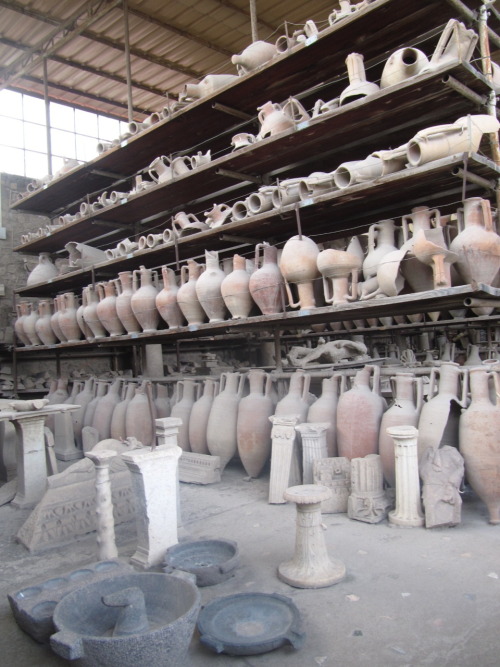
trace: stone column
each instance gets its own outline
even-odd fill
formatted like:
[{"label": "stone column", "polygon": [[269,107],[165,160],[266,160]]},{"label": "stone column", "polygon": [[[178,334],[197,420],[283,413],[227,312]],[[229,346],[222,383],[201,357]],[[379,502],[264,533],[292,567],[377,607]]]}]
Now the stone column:
[{"label": "stone column", "polygon": [[99,549],[99,560],[106,560],[116,558],[118,553],[115,541],[115,535],[112,496],[111,484],[109,470],[109,466],[111,459],[117,455],[116,452],[109,450],[104,450],[96,452],[88,452],[84,455],[94,463],[96,470],[96,504],[97,526],[97,541]]},{"label": "stone column", "polygon": [[297,448],[295,443],[296,437],[295,426],[299,420],[298,416],[277,417],[273,415],[269,418],[273,425],[271,433],[272,445],[269,496],[269,504],[280,504],[286,502],[283,495],[288,487],[301,482]]},{"label": "stone column", "polygon": [[290,585],[300,588],[317,588],[329,586],[339,582],[345,577],[345,565],[339,560],[329,559],[323,533],[321,511],[321,502],[331,497],[331,491],[326,487],[319,485],[302,485],[289,488],[285,491],[284,496],[286,500],[296,503],[297,509],[295,551],[292,560],[280,564],[278,568],[278,575],[281,580]]},{"label": "stone column", "polygon": [[371,454],[361,458],[354,458],[351,462],[351,493],[348,500],[348,514],[349,518],[370,523],[377,523],[385,519],[391,504],[383,489],[383,474],[381,460],[379,454]]},{"label": "stone column", "polygon": [[326,430],[330,427],[330,423],[301,423],[294,428],[302,435],[302,452],[303,474],[303,484],[311,484],[314,482],[313,475],[313,466],[315,460],[323,459],[328,457],[326,438]]},{"label": "stone column", "polygon": [[135,493],[137,506],[136,513],[138,541],[137,550],[130,560],[133,564],[146,569],[161,563],[167,548],[178,543],[177,518],[178,496],[178,461],[183,450],[176,445],[157,447],[153,450],[145,449],[123,454],[122,457],[132,474],[132,483]]},{"label": "stone column", "polygon": [[412,426],[396,426],[387,428],[387,433],[393,438],[395,449],[396,508],[389,513],[389,522],[396,525],[405,526],[424,526],[424,519],[421,507],[417,444],[418,430]]}]

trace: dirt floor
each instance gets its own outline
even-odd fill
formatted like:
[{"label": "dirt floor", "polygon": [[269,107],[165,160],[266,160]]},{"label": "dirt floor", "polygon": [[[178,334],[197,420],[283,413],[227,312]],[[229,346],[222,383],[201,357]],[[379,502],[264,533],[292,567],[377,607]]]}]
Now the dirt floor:
[{"label": "dirt floor", "polygon": [[[488,525],[485,506],[471,493],[465,493],[461,526],[449,529],[395,528],[384,522],[376,526],[349,520],[346,515],[324,515],[324,533],[330,555],[343,561],[348,571],[344,581],[328,588],[313,590],[294,589],[277,579],[277,566],[293,554],[295,534],[295,505],[268,505],[268,476],[245,482],[243,469],[236,464],[225,469],[221,484],[210,486],[181,485],[183,534],[198,538],[224,537],[237,541],[241,552],[241,565],[233,578],[216,586],[200,589],[203,603],[220,596],[247,591],[274,592],[291,597],[302,614],[306,640],[301,650],[282,648],[267,654],[242,658],[213,654],[201,645],[195,632],[186,665],[209,667],[232,666],[340,667],[437,666],[497,667],[500,663],[500,526]],[[95,533],[66,547],[31,556],[13,537],[30,512],[6,506],[0,508],[0,665],[11,667],[55,666],[67,663],[20,631],[12,616],[5,593],[71,570],[96,560]],[[128,557],[135,551],[135,525],[127,523],[116,528],[119,556]]]}]

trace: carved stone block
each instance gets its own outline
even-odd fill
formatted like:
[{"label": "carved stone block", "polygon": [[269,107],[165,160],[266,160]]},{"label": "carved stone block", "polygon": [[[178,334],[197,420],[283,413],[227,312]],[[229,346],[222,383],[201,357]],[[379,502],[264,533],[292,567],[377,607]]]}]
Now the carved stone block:
[{"label": "carved stone block", "polygon": [[420,465],[420,475],[423,481],[423,487],[422,496],[425,514],[425,524],[426,528],[441,526],[453,526],[461,523],[461,511],[462,501],[459,490],[464,474],[464,459],[456,448],[446,445],[441,448],[435,449],[430,447],[424,452]]},{"label": "carved stone block", "polygon": [[346,513],[348,508],[348,500],[351,488],[351,462],[345,457],[332,457],[330,458],[325,458],[314,461],[313,473],[314,483],[325,486],[332,491],[332,496],[322,502],[321,509],[322,513]]},{"label": "carved stone block", "polygon": [[383,489],[383,476],[381,460],[379,454],[371,454],[361,458],[355,458],[351,460],[351,493],[348,500],[348,514],[349,518],[369,523],[378,523],[386,518],[390,507],[390,502]]},{"label": "carved stone block", "polygon": [[217,483],[221,481],[221,472],[220,457],[190,452],[183,452],[179,461],[179,482],[199,484],[203,485]]}]

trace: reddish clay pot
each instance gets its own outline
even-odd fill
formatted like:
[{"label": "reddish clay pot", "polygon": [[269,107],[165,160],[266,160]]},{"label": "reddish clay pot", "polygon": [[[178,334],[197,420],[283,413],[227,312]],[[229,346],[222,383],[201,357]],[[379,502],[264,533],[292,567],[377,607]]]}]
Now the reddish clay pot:
[{"label": "reddish clay pot", "polygon": [[74,293],[69,292],[62,295],[62,300],[64,304],[64,307],[59,316],[58,324],[63,334],[69,342],[78,342],[82,337],[82,332],[78,323],[77,316],[77,305],[76,298]]},{"label": "reddish clay pot", "polygon": [[87,304],[84,308],[83,313],[83,317],[85,322],[88,326],[92,333],[94,339],[98,339],[106,337],[107,333],[100,320],[97,313],[97,309],[99,302],[98,294],[94,289],[93,285],[88,285],[84,290]]},{"label": "reddish clay pot", "polygon": [[[320,275],[317,265],[317,260],[319,249],[316,243],[307,236],[295,236],[286,241],[280,260],[280,270],[284,278],[289,305],[293,308],[308,309],[317,307],[314,292],[314,281],[318,279]],[[292,292],[292,285],[296,285],[296,297]]]},{"label": "reddish clay pot", "polygon": [[129,271],[126,271],[118,273],[119,284],[120,286],[118,295],[116,299],[116,313],[125,330],[129,333],[138,333],[141,331],[141,327],[134,314],[131,305],[131,300],[134,292],[132,276],[132,272]]},{"label": "reddish clay pot", "polygon": [[218,391],[218,381],[211,379],[205,380],[203,394],[193,405],[190,413],[189,424],[189,442],[191,451],[200,454],[209,454],[207,439],[207,426],[210,413],[214,399]]},{"label": "reddish clay pot", "polygon": [[[284,308],[284,282],[283,277],[277,263],[277,251],[276,247],[264,243],[256,245],[255,258],[255,265],[256,269],[250,277],[249,284],[249,290],[253,299],[263,314],[274,314],[283,312]],[[262,248],[262,265],[260,265],[261,259],[260,252]]]},{"label": "reddish clay pot", "polygon": [[272,424],[269,418],[274,412],[274,402],[271,397],[272,381],[271,376],[260,369],[251,369],[248,374],[250,393],[242,399],[239,404],[237,420],[237,440],[238,452],[243,465],[249,477],[255,478],[259,476],[271,453],[271,436]]},{"label": "reddish clay pot", "polygon": [[47,300],[40,301],[38,306],[39,316],[35,325],[35,330],[38,336],[44,345],[52,345],[58,343],[58,340],[54,333],[51,323],[51,318],[52,314],[51,307],[51,302]]},{"label": "reddish clay pot", "polygon": [[194,404],[198,397],[197,395],[200,385],[196,382],[192,380],[183,380],[178,382],[176,388],[178,400],[172,408],[170,416],[182,419],[182,424],[179,428],[178,437],[178,445],[185,451],[190,451],[189,436],[189,430],[190,414]]},{"label": "reddish clay pot", "polygon": [[206,270],[201,274],[196,283],[196,292],[199,302],[209,319],[209,322],[219,322],[226,319],[227,310],[221,293],[221,285],[225,277],[223,270],[219,267],[219,260],[217,251],[205,251],[206,263]]},{"label": "reddish clay pot", "polygon": [[167,323],[170,329],[175,329],[185,325],[185,321],[182,312],[177,301],[178,288],[175,273],[173,270],[163,265],[162,270],[162,274],[164,286],[162,290],[156,295],[156,306],[162,319]]},{"label": "reddish clay pot", "polygon": [[[108,281],[97,285],[100,299],[96,309],[97,316],[102,325],[112,337],[122,335],[126,332],[117,314],[116,304],[117,300],[116,290],[114,281]],[[92,324],[87,320],[88,324],[92,329]]]},{"label": "reddish clay pot", "polygon": [[207,443],[210,454],[220,457],[222,471],[237,452],[237,425],[238,407],[242,396],[244,384],[244,376],[237,373],[221,373],[220,385],[221,391],[214,399],[207,424]]},{"label": "reddish clay pot", "polygon": [[134,275],[139,273],[141,286],[133,293],[130,303],[132,310],[144,333],[150,333],[157,330],[160,320],[160,315],[156,307],[156,299],[158,292],[157,288],[153,284],[153,272],[142,265],[138,272],[134,271]]},{"label": "reddish clay pot", "polygon": [[199,301],[196,290],[197,281],[201,273],[203,266],[192,260],[188,260],[187,265],[183,265],[181,269],[181,285],[177,293],[177,301],[180,309],[190,326],[197,326],[203,323],[206,319],[206,314]]},{"label": "reddish clay pot", "polygon": [[233,319],[243,319],[248,317],[254,305],[252,297],[249,290],[249,284],[250,276],[246,268],[246,261],[244,257],[237,254],[233,256],[233,271],[226,276],[221,284],[221,294],[227,308],[231,314]]}]

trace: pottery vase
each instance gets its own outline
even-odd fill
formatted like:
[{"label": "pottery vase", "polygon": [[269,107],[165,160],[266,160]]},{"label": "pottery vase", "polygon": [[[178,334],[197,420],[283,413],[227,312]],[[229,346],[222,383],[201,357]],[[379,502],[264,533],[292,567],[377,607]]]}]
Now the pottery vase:
[{"label": "pottery vase", "polygon": [[145,446],[151,446],[155,440],[155,425],[154,421],[155,417],[154,406],[151,393],[151,383],[147,381],[143,381],[140,387],[137,388],[134,396],[128,405],[126,412],[125,428],[127,437],[134,437]]},{"label": "pottery vase", "polygon": [[92,331],[85,321],[84,316],[84,310],[88,304],[87,301],[87,292],[85,288],[83,288],[82,291],[81,303],[76,311],[76,317],[78,325],[85,339],[89,340],[93,338],[93,333]]},{"label": "pottery vase", "polygon": [[179,381],[178,380],[176,389],[178,400],[171,410],[170,418],[179,418],[183,421],[179,428],[177,442],[178,446],[185,451],[190,451],[189,436],[189,430],[190,414],[195,402],[199,397],[197,393],[200,387],[198,383],[193,380],[188,379]]},{"label": "pottery vase", "polygon": [[326,303],[336,306],[344,305],[358,298],[358,277],[362,264],[362,260],[352,240],[345,251],[331,248],[323,250],[318,254],[317,261],[317,266],[322,278],[324,297]]},{"label": "pottery vase", "polygon": [[205,380],[204,385],[203,393],[193,405],[190,413],[189,422],[189,444],[192,452],[200,454],[209,454],[207,439],[207,429],[208,421],[213,402],[218,390],[218,381],[209,378]]},{"label": "pottery vase", "polygon": [[26,283],[27,287],[33,285],[40,283],[45,283],[58,275],[58,270],[51,259],[49,253],[43,252],[39,254],[39,259],[38,263],[28,276]]},{"label": "pottery vase", "polygon": [[420,73],[429,63],[427,56],[420,50],[410,47],[404,47],[393,53],[385,63],[381,78],[380,84],[381,88],[397,84]]},{"label": "pottery vase", "polygon": [[91,400],[94,398],[94,378],[88,378],[85,382],[82,389],[75,397],[75,405],[79,405],[79,408],[71,413],[71,417],[73,426],[73,430],[77,447],[82,449],[82,431],[84,423],[83,422],[86,409]]},{"label": "pottery vase", "polygon": [[59,296],[54,297],[53,304],[54,302],[54,311],[51,317],[51,325],[54,332],[56,336],[60,342],[66,342],[67,340],[61,329],[59,325],[59,321],[60,311],[63,308],[61,300],[62,295],[57,295]]},{"label": "pottery vase", "polygon": [[284,309],[284,284],[283,277],[277,263],[277,248],[267,243],[257,244],[255,251],[255,266],[256,270],[250,276],[248,287],[253,300],[261,311],[264,315],[282,313]]},{"label": "pottery vase", "polygon": [[287,115],[279,104],[270,101],[258,108],[258,119],[261,125],[257,139],[260,140],[269,136],[273,136],[292,128],[295,126],[295,121]]},{"label": "pottery vase", "polygon": [[[396,483],[395,472],[395,452],[393,439],[387,432],[387,428],[398,426],[410,426],[417,427],[422,404],[422,383],[421,378],[416,379],[412,373],[398,373],[390,379],[394,383],[393,396],[393,403],[383,415],[379,433],[379,449],[384,477],[389,487],[394,488]],[[417,394],[415,399],[415,385],[417,389]]]},{"label": "pottery vase", "polygon": [[348,87],[343,90],[340,96],[340,104],[341,106],[353,101],[365,98],[379,91],[379,85],[367,81],[364,66],[364,60],[363,55],[356,53],[350,53],[346,59],[346,64],[348,72],[349,82]]},{"label": "pottery vase", "polygon": [[290,380],[288,392],[282,399],[278,401],[274,413],[276,417],[298,417],[298,424],[306,421],[310,405],[309,398],[309,389],[311,376],[301,369],[299,369],[290,376]]},{"label": "pottery vase", "polygon": [[237,254],[233,256],[233,271],[225,277],[221,284],[221,294],[225,304],[233,319],[244,319],[249,316],[254,304],[249,288],[250,275],[247,271],[245,258]]},{"label": "pottery vase", "polygon": [[96,429],[99,434],[99,440],[107,439],[111,437],[111,423],[114,410],[121,400],[120,393],[122,382],[122,378],[116,378],[112,384],[110,385],[106,394],[98,403],[94,412],[93,418],[92,427]]},{"label": "pottery vase", "polygon": [[362,269],[365,280],[376,276],[379,265],[384,256],[390,252],[397,250],[394,240],[396,230],[394,220],[383,220],[370,226],[368,232],[368,253],[364,259]]},{"label": "pottery vase", "polygon": [[[99,302],[96,308],[96,313],[98,318],[102,325],[111,336],[117,336],[125,334],[125,330],[120,320],[117,315],[116,303],[117,297],[115,285],[115,281],[111,280],[97,285],[99,297]],[[89,326],[92,328],[91,322],[88,322]]]},{"label": "pottery vase", "polygon": [[271,394],[272,386],[272,376],[259,369],[251,369],[248,374],[250,393],[242,399],[239,404],[237,420],[237,445],[240,458],[248,476],[256,479],[260,474],[271,454],[271,436],[272,424],[269,417],[274,414],[275,405]]},{"label": "pottery vase", "polygon": [[326,378],[322,380],[322,391],[321,395],[310,407],[307,414],[307,422],[312,423],[324,423],[329,425],[326,431],[326,440],[328,457],[337,457],[337,436],[336,432],[337,414],[337,409],[339,394],[339,382],[340,376],[335,375],[330,378]]},{"label": "pottery vase", "polygon": [[144,333],[150,333],[157,330],[160,320],[160,315],[156,307],[156,299],[158,291],[153,282],[153,278],[157,272],[153,272],[142,265],[138,272],[134,270],[134,274],[140,274],[140,287],[132,294],[131,303],[132,310]]},{"label": "pottery vase", "polygon": [[83,427],[90,426],[91,428],[93,424],[94,414],[96,409],[99,402],[105,395],[107,391],[108,387],[108,382],[101,380],[95,380],[94,387],[94,395],[92,399],[88,402],[87,407],[84,414],[83,421]]},{"label": "pottery vase", "polygon": [[142,330],[134,314],[131,305],[131,300],[136,288],[133,284],[132,271],[123,271],[118,273],[119,287],[119,292],[116,299],[116,314],[127,333],[138,333]]},{"label": "pottery vase", "polygon": [[98,293],[92,284],[84,288],[86,299],[86,305],[83,311],[83,317],[85,322],[91,331],[94,339],[98,339],[106,337],[107,333],[100,320],[97,313],[97,309],[99,304],[99,300]]},{"label": "pottery vase", "polygon": [[82,332],[78,323],[77,316],[77,308],[78,304],[74,293],[69,292],[62,295],[64,303],[64,310],[60,313],[59,320],[59,326],[62,332],[69,342],[78,342],[82,336]]},{"label": "pottery vase", "polygon": [[161,317],[167,324],[170,329],[175,329],[185,325],[185,321],[177,300],[178,289],[175,273],[173,270],[163,265],[162,270],[162,274],[164,286],[162,290],[156,295],[156,307]]},{"label": "pottery vase", "polygon": [[181,285],[177,293],[177,301],[180,309],[190,326],[197,326],[202,324],[206,319],[206,314],[200,303],[196,290],[196,285],[202,270],[203,266],[190,259],[187,264],[181,267]]},{"label": "pottery vase", "polygon": [[205,250],[206,264],[206,270],[201,274],[196,283],[196,294],[200,303],[208,317],[210,323],[223,321],[226,317],[226,307],[221,292],[221,285],[225,277],[225,275],[219,265],[218,252]]},{"label": "pottery vase", "polygon": [[220,393],[214,398],[207,425],[207,444],[210,454],[220,457],[221,472],[237,452],[237,424],[238,408],[243,392],[245,377],[236,371],[235,373],[222,373],[220,379]]},{"label": "pottery vase", "polygon": [[[337,438],[338,454],[351,460],[355,458],[362,458],[370,454],[377,454],[380,425],[384,411],[385,403],[379,394],[380,367],[367,365],[356,373],[353,387],[341,395],[338,402],[337,415]],[[373,376],[373,384],[370,388],[370,376]]]},{"label": "pottery vase", "polygon": [[156,395],[154,401],[156,412],[156,419],[169,417],[171,412],[171,406],[170,399],[168,393],[168,386],[158,383],[155,385],[156,389]]},{"label": "pottery vase", "polygon": [[[285,287],[290,307],[305,310],[315,308],[316,304],[314,292],[314,281],[320,277],[316,261],[319,253],[318,245],[310,238],[302,235],[293,237],[285,243],[279,263],[279,267],[285,281]],[[292,291],[292,285],[296,285],[296,296]]]},{"label": "pottery vase", "polygon": [[[440,224],[440,213],[438,209],[430,209],[426,206],[413,207],[410,215],[403,216],[402,221],[403,234],[404,242],[400,250],[402,256],[401,261],[400,269],[403,276],[414,292],[426,291],[433,289],[434,285],[432,268],[422,263],[416,259],[413,251],[414,239],[421,230],[426,231],[431,229],[433,225],[439,228]],[[412,229],[411,234],[409,228],[411,224]]]},{"label": "pottery vase", "polygon": [[500,463],[500,403],[497,397],[496,405],[490,400],[489,391],[489,381],[494,380],[496,396],[500,396],[500,374],[494,371],[490,373],[480,368],[470,369],[471,404],[461,415],[459,427],[459,449],[465,461],[465,471],[467,479],[470,485],[487,507],[489,515],[489,522],[493,524],[500,524],[500,480],[498,474]]},{"label": "pottery vase", "polygon": [[233,55],[231,58],[231,62],[235,64],[239,75],[243,75],[260,67],[277,55],[277,50],[275,45],[261,40],[256,40],[248,46],[238,55]]},{"label": "pottery vase", "polygon": [[217,90],[236,81],[239,76],[227,74],[208,74],[198,83],[193,83],[185,84],[184,88],[179,95],[179,100],[184,100],[188,101],[200,99],[205,96],[213,94]]},{"label": "pottery vase", "polygon": [[[18,338],[22,344],[27,346],[31,345],[30,341],[24,331],[24,320],[27,314],[27,302],[22,302],[16,305],[17,317],[14,323],[14,330]],[[58,342],[57,340],[54,342]]]},{"label": "pottery vase", "polygon": [[52,345],[58,343],[58,340],[52,328],[51,321],[52,314],[51,303],[49,300],[41,300],[38,305],[39,316],[35,325],[35,330],[38,336],[44,345]]},{"label": "pottery vase", "polygon": [[39,337],[36,331],[36,324],[39,317],[35,304],[31,303],[27,303],[27,312],[26,316],[23,321],[23,330],[25,334],[29,340],[30,345],[41,345],[42,341]]},{"label": "pottery vase", "polygon": [[111,419],[110,430],[110,437],[119,440],[123,440],[127,437],[126,430],[126,418],[128,407],[134,396],[136,389],[136,383],[128,383],[125,388],[125,391],[122,398],[116,405],[113,410]]}]

